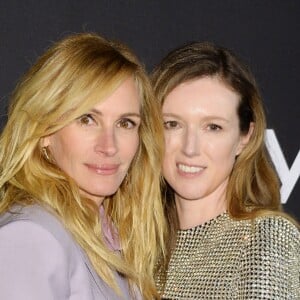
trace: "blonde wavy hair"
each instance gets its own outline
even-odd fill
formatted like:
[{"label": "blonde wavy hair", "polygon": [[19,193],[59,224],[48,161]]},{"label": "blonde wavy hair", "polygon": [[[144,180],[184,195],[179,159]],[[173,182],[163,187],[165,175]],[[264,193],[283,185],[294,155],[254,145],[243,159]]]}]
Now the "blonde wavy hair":
[{"label": "blonde wavy hair", "polygon": [[[116,271],[127,277],[132,287],[136,285],[145,299],[158,298],[153,279],[156,260],[164,253],[164,239],[166,227],[164,219],[163,206],[160,194],[160,172],[163,149],[163,133],[159,111],[155,104],[150,83],[143,68],[133,53],[122,44],[109,41],[93,33],[82,33],[69,36],[56,43],[44,53],[25,75],[16,88],[9,107],[8,120],[0,139],[0,212],[6,212],[13,204],[28,205],[36,203],[52,210],[60,219],[87,254],[96,271],[103,280],[117,291],[119,291],[112,272]],[[41,150],[41,139],[59,130],[89,110],[97,103],[106,98],[125,80],[130,76],[134,77],[140,93],[141,105],[141,125],[139,131],[140,141],[139,148],[128,172],[128,176],[116,193],[104,201],[104,210],[118,230],[122,252],[121,257],[110,252],[101,237],[102,233],[99,217],[99,208],[91,201],[80,196],[78,187],[74,181],[54,164],[48,162],[44,157]]]},{"label": "blonde wavy hair", "polygon": [[[181,47],[170,52],[154,70],[152,77],[156,97],[162,106],[168,94],[177,86],[182,83],[204,77],[217,77],[226,85],[240,96],[240,100],[237,112],[241,134],[247,134],[251,123],[254,123],[254,129],[249,142],[242,152],[237,158],[229,179],[227,190],[227,204],[228,212],[234,219],[252,219],[258,216],[274,214],[283,215],[291,220],[282,210],[280,199],[280,183],[278,177],[268,153],[264,142],[266,125],[266,120],[262,100],[255,79],[247,67],[229,50],[207,42],[194,42]],[[174,198],[174,191],[166,183],[163,188],[166,201],[165,211],[171,230],[170,236],[175,236],[178,223]]]}]

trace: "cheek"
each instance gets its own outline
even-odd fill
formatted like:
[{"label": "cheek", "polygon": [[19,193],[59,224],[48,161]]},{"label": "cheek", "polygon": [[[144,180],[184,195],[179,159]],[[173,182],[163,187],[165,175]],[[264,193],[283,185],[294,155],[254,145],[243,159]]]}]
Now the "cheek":
[{"label": "cheek", "polygon": [[72,150],[68,143],[64,143],[63,141],[59,141],[57,140],[49,146],[50,148],[51,153],[54,159],[56,164],[61,168],[64,169],[64,167],[68,162],[70,159],[72,155]]},{"label": "cheek", "polygon": [[172,154],[172,149],[166,147],[165,154],[164,152],[164,157],[162,165],[162,172],[164,177],[168,180],[169,178],[169,174],[170,174],[175,171],[176,167],[176,162],[175,155]]},{"label": "cheek", "polygon": [[50,140],[49,148],[54,159],[56,163],[60,168],[64,169],[65,166],[71,163],[72,157],[76,156],[84,156],[83,149],[86,144],[83,139],[79,138],[75,135],[70,134],[66,129],[64,132],[53,135]]},{"label": "cheek", "polygon": [[175,157],[174,153],[176,152],[176,148],[178,148],[174,146],[174,139],[173,139],[168,135],[166,135],[165,138],[165,150],[163,160],[163,170],[164,174],[167,170],[168,172],[169,167],[174,159],[175,161]]},{"label": "cheek", "polygon": [[132,156],[133,158],[136,154],[139,148],[140,142],[138,137],[133,145],[135,146],[133,148],[132,146],[132,150],[131,153],[132,151]]},{"label": "cheek", "polygon": [[209,150],[211,154],[215,159],[215,160],[219,165],[220,166],[225,165],[223,166],[227,165],[228,168],[232,168],[235,162],[236,154],[236,148],[237,150],[236,144],[230,143],[231,142],[227,143],[223,143],[219,145],[212,145]]},{"label": "cheek", "polygon": [[138,135],[134,135],[134,136],[126,138],[122,138],[122,144],[120,147],[121,152],[123,148],[123,154],[127,156],[128,158],[128,159],[132,160],[137,152],[140,143]]},{"label": "cheek", "polygon": [[165,144],[165,155],[167,155],[176,151],[180,151],[181,148],[183,143],[182,142],[183,138],[181,134],[179,133],[175,134],[177,133],[171,132],[173,133],[168,132],[164,134]]},{"label": "cheek", "polygon": [[222,138],[216,139],[207,138],[205,142],[206,143],[202,143],[203,148],[205,148],[207,153],[209,153],[213,156],[220,159],[232,158],[234,159],[235,158],[238,147],[238,139],[234,139],[232,136],[226,135],[228,136],[223,136]]}]

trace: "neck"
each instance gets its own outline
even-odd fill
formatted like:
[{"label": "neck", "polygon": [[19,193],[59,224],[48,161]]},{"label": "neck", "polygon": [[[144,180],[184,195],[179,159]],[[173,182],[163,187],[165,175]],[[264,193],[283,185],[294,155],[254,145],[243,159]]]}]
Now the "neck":
[{"label": "neck", "polygon": [[84,197],[85,197],[91,200],[99,207],[102,205],[103,201],[105,198],[105,197],[93,195],[88,193],[83,190],[80,190],[80,194]]},{"label": "neck", "polygon": [[179,221],[180,229],[188,229],[203,224],[208,221],[216,217],[226,211],[226,183],[218,188],[218,189],[211,194],[205,197],[195,200],[190,200],[184,199],[178,195],[175,196],[176,205]]}]

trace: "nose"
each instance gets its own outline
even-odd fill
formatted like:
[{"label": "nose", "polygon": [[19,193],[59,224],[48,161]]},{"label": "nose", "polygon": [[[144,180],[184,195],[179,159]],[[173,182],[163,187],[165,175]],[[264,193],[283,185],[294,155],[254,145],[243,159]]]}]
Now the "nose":
[{"label": "nose", "polygon": [[198,128],[186,128],[186,130],[183,136],[182,151],[185,155],[190,157],[195,156],[200,154],[200,144],[199,142],[200,134],[197,129]]},{"label": "nose", "polygon": [[116,154],[118,150],[116,136],[113,128],[101,128],[100,132],[97,135],[95,147],[95,152],[104,154],[104,155],[108,156],[112,156]]}]

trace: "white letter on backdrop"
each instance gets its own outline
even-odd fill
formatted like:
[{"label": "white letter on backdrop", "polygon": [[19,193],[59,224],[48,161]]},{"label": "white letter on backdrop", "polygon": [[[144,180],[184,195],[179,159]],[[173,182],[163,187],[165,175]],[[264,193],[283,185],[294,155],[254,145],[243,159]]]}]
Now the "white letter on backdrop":
[{"label": "white letter on backdrop", "polygon": [[266,145],[273,162],[280,178],[282,184],[281,189],[281,202],[286,203],[300,175],[300,149],[290,169],[288,166],[281,148],[273,129],[267,129],[266,134]]}]

